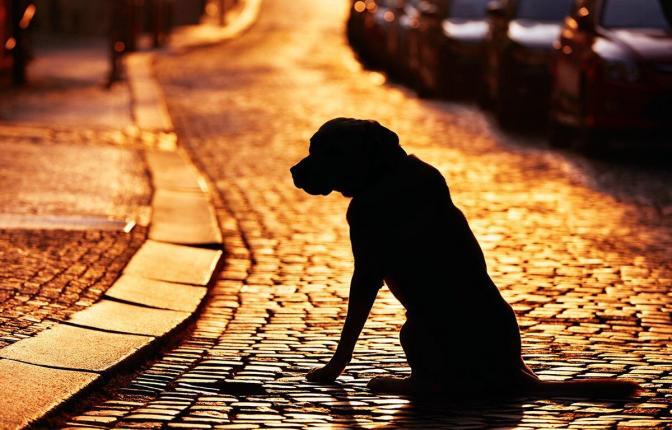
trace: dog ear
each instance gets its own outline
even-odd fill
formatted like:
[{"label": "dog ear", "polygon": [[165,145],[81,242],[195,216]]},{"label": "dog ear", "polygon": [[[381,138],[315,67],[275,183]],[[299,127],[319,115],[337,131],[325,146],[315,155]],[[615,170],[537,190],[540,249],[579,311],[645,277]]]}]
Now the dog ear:
[{"label": "dog ear", "polygon": [[407,154],[401,147],[399,143],[399,138],[396,133],[373,120],[369,120],[364,122],[364,144],[366,147],[366,151],[371,164],[372,175],[378,175],[386,168],[390,167],[401,157]]}]

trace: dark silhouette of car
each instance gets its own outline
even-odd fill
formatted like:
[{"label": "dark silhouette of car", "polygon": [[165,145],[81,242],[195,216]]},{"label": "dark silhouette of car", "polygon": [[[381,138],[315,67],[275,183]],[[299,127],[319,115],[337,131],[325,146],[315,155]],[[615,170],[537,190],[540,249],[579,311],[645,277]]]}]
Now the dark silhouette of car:
[{"label": "dark silhouette of car", "polygon": [[672,127],[672,2],[665,0],[577,0],[571,14],[566,20],[554,53],[554,73],[551,114],[553,128],[552,143],[566,143],[566,128],[582,130],[592,140],[600,141],[599,137],[606,137],[604,131],[627,130],[665,130],[669,133]]},{"label": "dark silhouette of car", "polygon": [[393,57],[392,74],[412,87],[417,87],[419,68],[421,39],[420,34],[420,25],[422,10],[430,5],[426,0],[406,0],[397,22],[399,27],[398,55]]},{"label": "dark silhouette of car", "polygon": [[551,81],[550,65],[554,42],[558,40],[561,26],[574,1],[570,0],[495,0],[488,5],[489,27],[486,43],[485,91],[484,98],[492,106],[501,125],[508,127],[527,125],[537,122],[539,118],[547,118]]},{"label": "dark silhouette of car", "polygon": [[347,28],[348,38],[358,54],[360,58],[367,66],[375,68],[384,68],[388,61],[386,48],[388,33],[394,14],[391,6],[398,0],[366,0],[352,2],[350,16],[348,20]]},{"label": "dark silhouette of car", "polygon": [[409,81],[412,74],[408,60],[411,46],[417,46],[417,30],[419,19],[419,12],[418,5],[421,0],[395,0],[391,2],[390,9],[392,13],[388,15],[390,22],[387,28],[386,48],[387,60],[386,68],[389,74],[394,78],[401,81]]},{"label": "dark silhouette of car", "polygon": [[369,57],[367,41],[368,31],[372,23],[371,11],[377,7],[375,0],[358,0],[351,2],[350,12],[346,27],[347,31],[347,36],[350,44],[358,55],[363,61],[367,61],[367,57]]},{"label": "dark silhouette of car", "polygon": [[486,9],[489,0],[435,0],[421,10],[419,29],[420,46],[418,68],[418,88],[423,95],[464,96],[472,93],[481,81],[484,43],[488,28],[487,24]]}]

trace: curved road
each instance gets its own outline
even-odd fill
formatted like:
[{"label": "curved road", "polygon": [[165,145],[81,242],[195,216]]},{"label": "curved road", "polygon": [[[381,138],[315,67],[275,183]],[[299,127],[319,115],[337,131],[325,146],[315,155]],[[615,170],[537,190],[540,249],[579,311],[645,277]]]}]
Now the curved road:
[{"label": "curved road", "polygon": [[[671,354],[672,269],[668,260],[672,239],[669,178],[643,169],[600,166],[570,155],[550,153],[539,145],[517,144],[515,138],[500,135],[477,110],[461,105],[420,100],[401,88],[387,84],[381,74],[362,70],[345,42],[343,28],[348,3],[343,0],[265,0],[259,21],[248,34],[230,43],[160,60],[158,69],[180,140],[216,188],[216,204],[226,238],[227,263],[194,330],[135,374],[115,382],[73,408],[60,424],[154,428],[359,427],[520,427],[603,428],[624,427],[663,428],[670,418]],[[374,397],[363,387],[373,374],[408,372],[396,335],[403,320],[402,310],[387,291],[382,289],[351,363],[337,386],[317,386],[303,381],[306,370],[327,359],[336,342],[345,310],[349,277],[352,266],[345,215],[347,200],[341,196],[311,197],[293,188],[288,168],[307,152],[307,140],[320,124],[334,116],[373,117],[399,133],[404,148],[438,167],[448,179],[456,204],[464,210],[486,254],[491,275],[517,313],[523,333],[525,360],[545,379],[596,376],[619,376],[639,379],[646,389],[641,398],[629,403],[522,399],[501,404],[478,403],[470,406],[446,402],[411,404],[394,396]]]}]

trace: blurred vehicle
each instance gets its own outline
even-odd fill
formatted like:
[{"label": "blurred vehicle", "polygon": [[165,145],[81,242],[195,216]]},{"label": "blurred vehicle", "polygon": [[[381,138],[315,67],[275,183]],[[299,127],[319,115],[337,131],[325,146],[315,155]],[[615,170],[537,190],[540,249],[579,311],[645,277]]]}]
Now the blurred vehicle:
[{"label": "blurred vehicle", "polygon": [[552,143],[562,143],[565,139],[565,127],[575,128],[588,133],[631,129],[672,129],[672,2],[665,0],[578,0],[572,12],[566,20],[554,54],[554,74],[551,115],[553,130]]},{"label": "blurred vehicle", "polygon": [[558,39],[563,20],[569,13],[574,0],[496,0],[488,4],[489,28],[486,40],[485,98],[492,106],[501,125],[507,127],[523,125],[522,120],[527,119],[530,124],[530,119],[545,118],[549,101],[551,78],[550,68],[553,45]]},{"label": "blurred vehicle", "polygon": [[346,25],[346,32],[348,40],[352,48],[361,56],[361,50],[363,46],[365,37],[365,15],[367,11],[366,1],[356,0],[358,1],[351,1],[350,11]]},{"label": "blurred vehicle", "polygon": [[419,51],[419,35],[420,7],[424,0],[405,0],[397,2],[394,10],[395,14],[395,18],[392,23],[388,37],[387,49],[389,60],[388,65],[389,71],[393,77],[405,82],[412,82],[417,75]]},{"label": "blurred vehicle", "polygon": [[387,29],[390,19],[388,3],[392,3],[393,0],[360,0],[352,3],[350,17],[348,21],[348,33],[350,41],[362,61],[371,67],[384,67],[386,60],[386,55]]},{"label": "blurred vehicle", "polygon": [[401,24],[401,19],[405,17],[405,11],[406,5],[411,2],[407,0],[391,0],[389,3],[389,13],[387,15],[388,24],[386,27],[385,50],[386,58],[385,65],[387,72],[395,78],[400,78],[402,70],[400,66],[404,63],[400,61],[402,35],[404,30]]},{"label": "blurred vehicle", "polygon": [[449,96],[460,96],[473,94],[476,87],[482,80],[482,69],[485,38],[488,30],[486,8],[489,0],[436,0],[428,3],[432,6],[421,8],[420,28],[420,56],[418,68],[418,83],[421,93],[428,95]]}]

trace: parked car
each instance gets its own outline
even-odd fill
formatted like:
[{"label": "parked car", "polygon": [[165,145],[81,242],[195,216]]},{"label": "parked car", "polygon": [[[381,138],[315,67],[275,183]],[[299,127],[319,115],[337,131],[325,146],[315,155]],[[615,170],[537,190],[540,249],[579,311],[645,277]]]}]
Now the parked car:
[{"label": "parked car", "polygon": [[432,2],[433,7],[423,7],[420,22],[420,57],[418,70],[420,90],[428,95],[449,96],[461,96],[473,93],[476,87],[482,80],[482,70],[485,38],[487,31],[486,7],[489,0],[441,0]]},{"label": "parked car", "polygon": [[569,13],[574,0],[495,0],[488,5],[489,27],[486,43],[485,97],[493,108],[498,119],[503,126],[519,126],[524,119],[541,118],[546,116],[549,101],[551,78],[550,66],[554,43],[558,40],[563,20]]},{"label": "parked car", "polygon": [[351,2],[350,12],[346,27],[348,40],[350,44],[357,54],[363,59],[366,55],[365,51],[366,31],[367,16],[371,8],[376,6],[374,0],[358,0]]},{"label": "parked car", "polygon": [[387,43],[388,43],[390,33],[394,27],[394,23],[397,10],[397,0],[376,0],[375,4],[376,6],[372,11],[371,17],[372,21],[367,39],[367,43],[371,61],[373,66],[383,69],[389,64],[390,60]]},{"label": "parked car", "polygon": [[356,1],[352,3],[350,16],[347,24],[349,40],[363,62],[372,67],[381,68],[385,66],[387,60],[386,51],[387,34],[391,19],[390,18],[391,13],[389,5],[397,0],[366,0],[364,1]]},{"label": "parked car", "polygon": [[399,79],[403,79],[405,61],[403,61],[403,56],[402,45],[407,28],[404,24],[408,24],[408,17],[406,14],[406,9],[413,10],[413,0],[391,0],[389,3],[389,12],[386,17],[389,23],[387,26],[385,47],[386,57],[385,67],[388,73],[393,77]]},{"label": "parked car", "polygon": [[566,21],[554,53],[554,72],[551,115],[554,133],[552,143],[563,143],[566,139],[565,132],[567,127],[582,130],[589,134],[619,130],[668,129],[668,134],[672,129],[672,3],[666,0],[577,0],[576,4]]},{"label": "parked car", "polygon": [[[424,4],[424,0],[406,0],[400,10],[398,19],[395,21],[397,25],[398,30],[395,35],[399,38],[397,42],[389,42],[388,47],[391,59],[390,70],[393,76],[412,85],[416,79],[418,74],[420,42],[419,31],[419,26],[421,13],[420,11]],[[396,51],[389,49],[391,45],[396,47]]]}]

